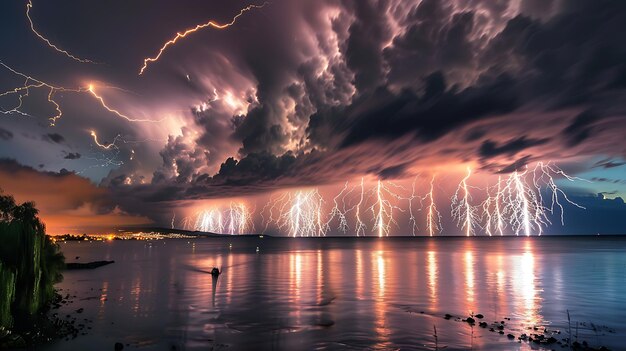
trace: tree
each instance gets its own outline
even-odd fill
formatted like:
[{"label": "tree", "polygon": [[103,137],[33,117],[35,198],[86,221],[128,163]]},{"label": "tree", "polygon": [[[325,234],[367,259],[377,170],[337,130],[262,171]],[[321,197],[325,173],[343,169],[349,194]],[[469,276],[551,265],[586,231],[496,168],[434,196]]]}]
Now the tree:
[{"label": "tree", "polygon": [[54,284],[62,280],[61,272],[64,267],[64,258],[58,247],[49,236],[45,235],[45,225],[37,218],[38,212],[34,202],[27,202],[17,205],[14,198],[9,195],[5,195],[0,191],[0,327],[11,327],[16,320],[28,320],[28,317],[40,311],[51,302],[55,295]]}]

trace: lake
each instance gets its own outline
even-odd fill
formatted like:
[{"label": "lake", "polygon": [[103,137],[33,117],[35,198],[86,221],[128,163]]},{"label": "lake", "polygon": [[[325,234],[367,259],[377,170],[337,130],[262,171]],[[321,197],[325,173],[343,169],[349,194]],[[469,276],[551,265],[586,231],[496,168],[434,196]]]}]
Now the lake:
[{"label": "lake", "polygon": [[[287,238],[271,238],[266,236],[160,240],[150,241],[70,242],[60,244],[68,262],[115,260],[114,264],[91,270],[64,272],[65,280],[57,286],[74,301],[56,310],[85,325],[86,335],[46,345],[41,350],[112,350],[115,342],[128,344],[125,349],[158,350],[307,350],[318,349],[529,350],[538,348],[536,344],[516,339],[523,333],[541,333],[545,327],[559,342],[570,335],[593,346],[603,345],[615,350],[626,350],[626,237],[517,237]],[[224,272],[216,280],[208,273],[214,265]],[[461,320],[471,315],[477,320],[474,325]],[[485,329],[478,325],[481,320],[489,324]],[[503,336],[497,332],[503,321]]]}]

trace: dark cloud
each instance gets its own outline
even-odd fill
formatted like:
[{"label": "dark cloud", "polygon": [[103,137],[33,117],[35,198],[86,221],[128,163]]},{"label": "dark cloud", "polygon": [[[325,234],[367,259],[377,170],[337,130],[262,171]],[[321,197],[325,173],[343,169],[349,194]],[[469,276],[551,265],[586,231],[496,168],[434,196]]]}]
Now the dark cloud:
[{"label": "dark cloud", "polygon": [[622,162],[616,161],[609,159],[604,159],[600,161],[599,161],[594,164],[594,167],[599,167],[604,168],[606,169],[619,167],[626,164],[626,162]]},{"label": "dark cloud", "polygon": [[[372,139],[392,140],[410,133],[422,142],[430,142],[463,125],[482,118],[505,114],[516,109],[519,105],[511,79],[506,76],[501,76],[483,85],[462,90],[447,89],[442,72],[436,72],[426,78],[424,94],[419,95],[407,90],[399,94],[394,94],[383,88],[372,95],[363,98],[337,115],[326,119],[329,123],[334,124],[334,131],[345,134],[340,147],[345,147]],[[311,134],[315,135],[316,131],[310,130]]]},{"label": "dark cloud", "polygon": [[349,37],[347,42],[346,59],[349,68],[354,72],[356,86],[359,92],[366,92],[379,86],[382,82],[385,69],[381,51],[384,42],[390,38],[390,32],[389,25],[385,17],[385,11],[384,2],[364,1],[355,0],[346,2],[356,18],[349,29]]},{"label": "dark cloud", "polygon": [[593,123],[599,119],[599,116],[589,111],[585,111],[577,116],[576,117],[567,128],[565,128],[563,132],[567,139],[568,146],[575,146],[579,144],[587,139],[592,136],[592,131]]},{"label": "dark cloud", "polygon": [[497,170],[496,173],[501,174],[505,174],[514,172],[519,170],[526,166],[530,161],[530,156],[525,156],[521,158],[516,160],[516,161]]},{"label": "dark cloud", "polygon": [[13,137],[13,133],[10,131],[3,128],[0,128],[0,140],[6,140],[4,141],[11,140]]},{"label": "dark cloud", "polygon": [[406,171],[406,170],[409,165],[405,164],[401,164],[396,166],[388,167],[378,172],[379,177],[383,179],[389,179],[387,178],[396,179],[402,178]]},{"label": "dark cloud", "polygon": [[49,142],[59,144],[65,142],[65,138],[61,135],[57,133],[48,133],[43,135],[42,134],[42,139]]},{"label": "dark cloud", "polygon": [[81,158],[81,154],[80,153],[76,153],[70,152],[65,155],[64,158],[65,159],[73,160]]},{"label": "dark cloud", "polygon": [[257,154],[253,153],[238,161],[232,158],[228,158],[221,166],[218,174],[213,177],[213,180],[226,185],[239,185],[248,184],[260,180],[272,180],[285,175],[295,162],[295,158],[292,154],[288,153],[281,156],[276,156],[266,153]]},{"label": "dark cloud", "polygon": [[490,140],[486,140],[482,143],[478,153],[482,158],[489,158],[502,155],[513,156],[519,152],[528,148],[548,143],[550,139],[530,139],[525,136],[520,136],[522,137],[507,141],[499,145],[498,143]]},{"label": "dark cloud", "polygon": [[590,179],[594,182],[599,182],[617,184],[626,184],[626,180],[624,179],[615,179],[603,177],[593,177]]}]

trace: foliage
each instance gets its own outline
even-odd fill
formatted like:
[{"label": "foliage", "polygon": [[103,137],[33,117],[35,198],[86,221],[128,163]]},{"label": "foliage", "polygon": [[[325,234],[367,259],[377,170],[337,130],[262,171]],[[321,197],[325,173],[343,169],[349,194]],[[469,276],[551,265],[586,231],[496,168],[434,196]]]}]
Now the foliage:
[{"label": "foliage", "polygon": [[0,327],[12,327],[16,317],[28,316],[39,312],[52,301],[55,295],[54,284],[62,280],[61,272],[64,267],[64,258],[58,247],[45,232],[45,225],[37,218],[38,211],[33,202],[26,202],[18,206],[11,195],[4,195],[0,190]]}]

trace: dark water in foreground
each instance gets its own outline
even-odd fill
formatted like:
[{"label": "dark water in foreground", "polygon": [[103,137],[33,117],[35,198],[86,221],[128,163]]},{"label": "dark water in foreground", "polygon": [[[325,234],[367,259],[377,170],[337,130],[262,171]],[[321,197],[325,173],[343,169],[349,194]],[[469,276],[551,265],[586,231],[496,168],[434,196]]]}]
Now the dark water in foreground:
[{"label": "dark water in foreground", "polygon": [[[60,245],[68,261],[116,260],[115,264],[93,270],[65,272],[65,281],[58,286],[76,297],[73,303],[61,308],[61,313],[91,320],[88,335],[44,346],[44,350],[112,350],[116,341],[131,344],[124,349],[163,350],[207,350],[279,349],[290,350],[330,349],[434,349],[433,324],[437,329],[439,348],[449,350],[484,349],[495,350],[531,350],[531,344],[507,340],[506,333],[518,336],[532,326],[545,326],[562,331],[558,339],[567,337],[567,309],[571,314],[573,335],[576,321],[586,322],[578,326],[578,339],[626,351],[626,237],[541,237],[469,238],[334,238],[312,239],[276,238],[228,238],[142,242],[118,241],[101,243],[73,242]],[[471,311],[483,314],[488,323],[508,318],[504,336],[463,322],[443,319],[444,313],[466,317]],[[213,266],[223,267],[223,273],[215,285],[208,273]],[[85,308],[81,314],[74,313],[79,308]]]}]

